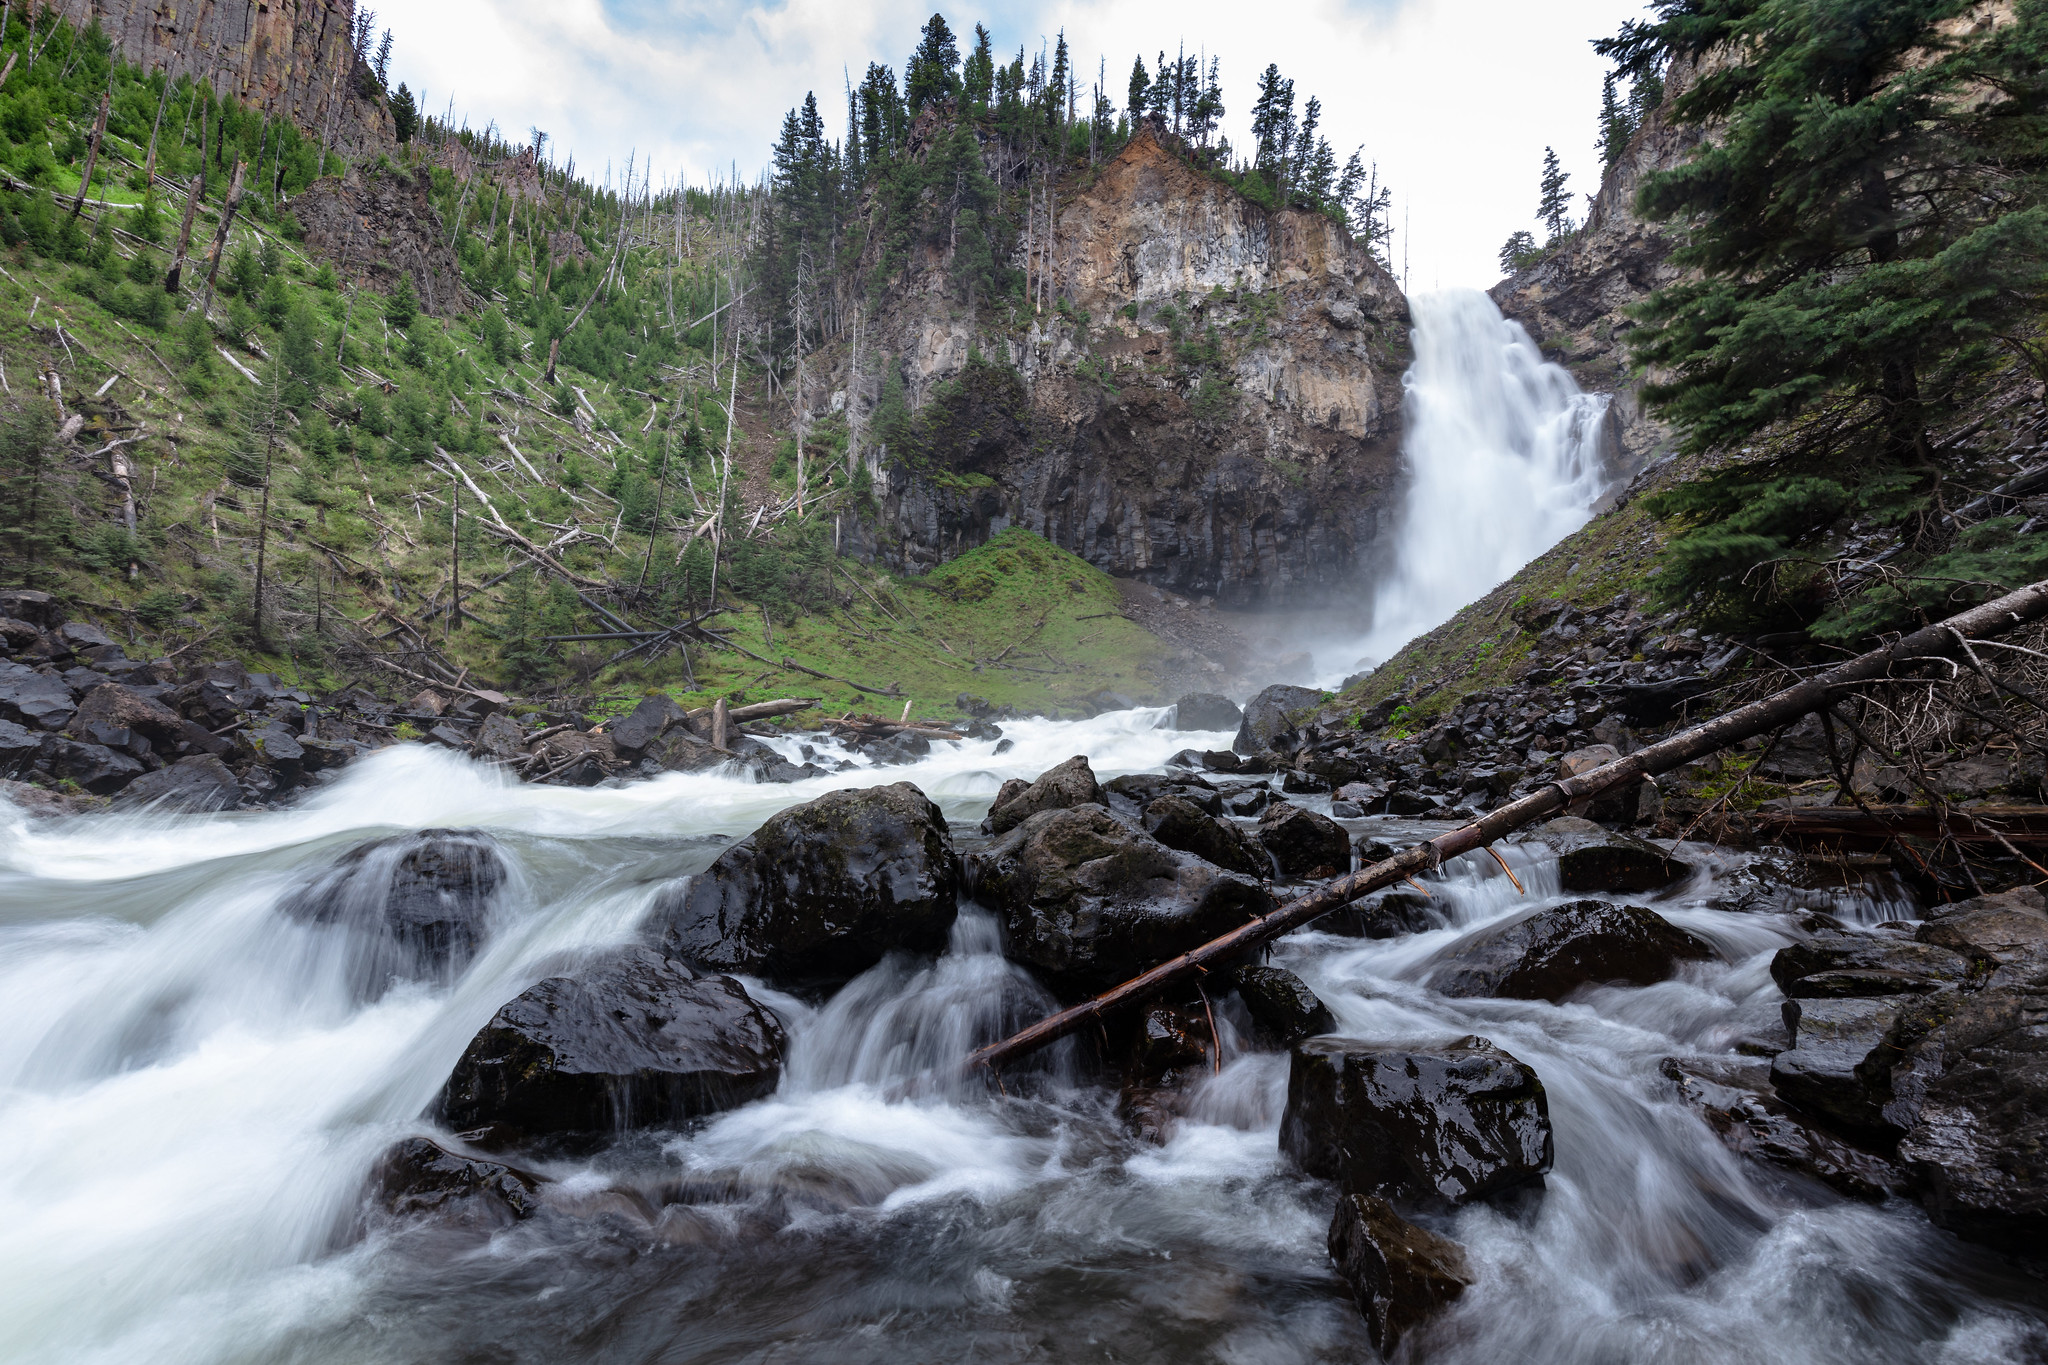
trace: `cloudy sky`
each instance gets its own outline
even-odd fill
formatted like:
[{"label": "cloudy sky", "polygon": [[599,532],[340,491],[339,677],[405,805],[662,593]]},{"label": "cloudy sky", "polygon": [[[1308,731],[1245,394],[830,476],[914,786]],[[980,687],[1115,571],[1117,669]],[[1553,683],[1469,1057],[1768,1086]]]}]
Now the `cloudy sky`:
[{"label": "cloudy sky", "polygon": [[[1340,159],[1360,143],[1395,193],[1395,265],[1406,255],[1411,290],[1493,283],[1499,245],[1516,228],[1532,227],[1542,149],[1555,145],[1579,192],[1597,188],[1596,117],[1603,66],[1588,44],[1643,8],[1638,0],[1314,0],[1142,4],[1125,0],[1007,0],[975,9],[950,5],[940,9],[958,34],[987,23],[1000,55],[1036,49],[1063,28],[1084,76],[1105,62],[1110,97],[1121,106],[1134,55],[1185,46],[1221,55],[1230,137],[1244,146],[1257,73],[1270,61],[1296,82],[1298,101],[1317,94]],[[479,126],[494,121],[517,140],[537,125],[558,152],[601,179],[608,162],[621,172],[629,155],[653,159],[656,181],[760,173],[783,112],[813,89],[834,126],[844,122],[845,84],[878,59],[901,73],[932,0],[776,0],[752,5],[699,0],[381,0],[377,22],[395,34],[391,79],[423,94],[430,109]]]}]

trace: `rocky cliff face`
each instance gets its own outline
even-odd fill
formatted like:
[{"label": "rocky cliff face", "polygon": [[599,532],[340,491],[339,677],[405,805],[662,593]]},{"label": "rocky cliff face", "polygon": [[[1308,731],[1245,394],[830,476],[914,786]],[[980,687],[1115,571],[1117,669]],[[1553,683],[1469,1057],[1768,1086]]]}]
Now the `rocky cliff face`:
[{"label": "rocky cliff face", "polygon": [[1049,286],[1058,306],[1025,315],[1014,303],[971,308],[948,287],[944,250],[928,250],[892,281],[880,317],[864,336],[861,375],[850,380],[847,347],[832,353],[831,401],[869,414],[881,396],[883,366],[893,364],[918,415],[916,449],[869,450],[880,518],[853,533],[854,548],[902,569],[930,566],[1012,524],[1029,528],[1114,574],[1233,605],[1314,603],[1352,591],[1372,562],[1398,502],[1401,373],[1408,361],[1407,304],[1391,276],[1329,219],[1310,212],[1265,210],[1198,170],[1169,137],[1145,127],[1113,160],[1058,187]]},{"label": "rocky cliff face", "polygon": [[132,63],[168,69],[174,77],[190,72],[210,81],[216,91],[288,118],[330,147],[355,155],[392,147],[395,136],[390,116],[380,101],[361,97],[355,88],[350,32],[355,0],[46,0],[46,4],[80,26],[96,18],[118,53]]},{"label": "rocky cliff face", "polygon": [[424,167],[409,170],[350,168],[344,175],[315,181],[293,201],[292,210],[302,227],[307,244],[335,263],[345,276],[388,293],[402,275],[409,276],[421,309],[440,317],[471,310],[477,302],[463,280],[442,217],[432,203],[430,171]]},{"label": "rocky cliff face", "polygon": [[[1549,356],[1568,367],[1584,389],[1613,393],[1612,425],[1628,466],[1638,467],[1669,444],[1669,429],[1642,410],[1638,378],[1630,373],[1626,334],[1635,324],[1625,311],[1683,273],[1667,260],[1673,244],[1664,229],[1641,221],[1633,211],[1634,197],[1645,176],[1679,164],[1698,141],[1697,129],[1672,126],[1659,109],[1650,112],[1616,164],[1607,171],[1584,226],[1567,245],[1489,291],[1505,315],[1521,323]],[[1676,66],[1667,76],[1667,102],[1685,87],[1689,73]]]}]

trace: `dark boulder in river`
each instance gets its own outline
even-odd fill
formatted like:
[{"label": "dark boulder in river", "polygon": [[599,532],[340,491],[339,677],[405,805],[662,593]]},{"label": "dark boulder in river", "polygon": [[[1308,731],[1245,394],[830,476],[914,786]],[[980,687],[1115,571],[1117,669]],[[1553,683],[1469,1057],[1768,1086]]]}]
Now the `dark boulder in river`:
[{"label": "dark boulder in river", "polygon": [[1591,821],[1573,817],[1561,817],[1538,828],[1531,841],[1547,846],[1558,855],[1560,882],[1564,891],[1643,893],[1668,887],[1691,873],[1691,866],[1646,840],[1608,831]]},{"label": "dark boulder in river", "polygon": [[1065,809],[1083,805],[1108,805],[1109,799],[1095,777],[1086,757],[1078,755],[1042,774],[1032,783],[1019,787],[1005,783],[982,826],[985,834],[1001,835],[1015,828],[1030,816],[1046,810]]},{"label": "dark boulder in river", "polygon": [[662,896],[653,913],[665,952],[711,970],[745,972],[792,984],[843,982],[874,965],[891,949],[934,953],[943,947],[957,911],[959,863],[943,813],[915,785],[901,784],[834,792],[775,814],[755,834],[727,849],[708,870]]},{"label": "dark boulder in river", "polygon": [[1382,1356],[1391,1356],[1404,1334],[1458,1297],[1475,1279],[1459,1244],[1404,1220],[1386,1200],[1368,1194],[1348,1193],[1340,1196],[1328,1236],[1328,1250],[1340,1273],[1352,1289],[1374,1345]]},{"label": "dark boulder in river", "polygon": [[382,1155],[372,1177],[371,1196],[384,1210],[401,1217],[431,1216],[488,1232],[529,1217],[537,1206],[536,1193],[544,1182],[541,1177],[492,1161],[459,1155],[422,1136],[401,1140]]},{"label": "dark boulder in river", "polygon": [[205,813],[234,808],[241,800],[242,790],[234,775],[220,759],[210,754],[197,754],[180,759],[168,766],[137,778],[121,791],[115,802],[117,807],[126,808],[154,805],[170,810],[197,813]]},{"label": "dark boulder in river", "polygon": [[1386,1046],[1342,1037],[1313,1038],[1294,1048],[1280,1133],[1280,1149],[1310,1174],[1340,1180],[1346,1191],[1378,1195],[1401,1207],[1457,1205],[1533,1181],[1550,1169],[1554,1144],[1544,1088],[1533,1069],[1485,1039],[1470,1035],[1441,1047]]},{"label": "dark boulder in river", "polygon": [[1646,985],[1667,979],[1682,961],[1713,958],[1712,947],[1645,908],[1581,899],[1482,932],[1456,946],[1433,970],[1429,984],[1447,996],[1558,1000],[1588,983],[1613,982]]},{"label": "dark boulder in river", "polygon": [[487,936],[493,899],[506,874],[494,841],[477,830],[428,829],[358,845],[307,887],[284,903],[285,913],[305,922],[342,927],[355,937],[356,947],[350,970],[360,990],[373,996],[392,978],[450,981],[463,971]]},{"label": "dark boulder in river", "polygon": [[785,1036],[781,1023],[729,977],[702,974],[647,947],[628,947],[568,975],[546,978],[503,1006],[474,1038],[451,1073],[437,1104],[439,1116],[455,1130],[487,1129],[494,1144],[526,1136],[600,1137],[629,1129],[671,1124],[748,1102],[773,1091],[781,1075]]},{"label": "dark boulder in river", "polygon": [[971,893],[1002,917],[1005,955],[1036,970],[1056,994],[1071,1000],[1094,994],[1273,909],[1273,899],[1260,883],[1169,847],[1123,824],[1102,806],[1041,811],[968,859]]},{"label": "dark boulder in river", "polygon": [[1289,751],[1296,747],[1297,734],[1289,715],[1320,704],[1325,694],[1315,689],[1284,684],[1274,684],[1263,689],[1246,704],[1238,732],[1233,742],[1233,750],[1236,754],[1248,756],[1276,750]]},{"label": "dark boulder in river", "polygon": [[1142,826],[1146,833],[1168,847],[1196,855],[1224,869],[1260,879],[1270,874],[1270,863],[1263,849],[1242,827],[1206,812],[1187,797],[1172,793],[1154,800],[1143,809]]},{"label": "dark boulder in river", "polygon": [[1239,996],[1262,1038],[1286,1047],[1304,1038],[1331,1031],[1337,1025],[1329,1009],[1294,972],[1265,964],[1242,967],[1234,974]]},{"label": "dark boulder in river", "polygon": [[1215,731],[1232,730],[1240,724],[1243,716],[1241,709],[1227,697],[1211,693],[1191,693],[1181,697],[1174,705],[1173,728],[1183,731]]},{"label": "dark boulder in river", "polygon": [[1332,819],[1281,800],[1267,807],[1259,817],[1258,836],[1283,875],[1291,877],[1323,877],[1339,875],[1350,869],[1351,844],[1349,834]]}]

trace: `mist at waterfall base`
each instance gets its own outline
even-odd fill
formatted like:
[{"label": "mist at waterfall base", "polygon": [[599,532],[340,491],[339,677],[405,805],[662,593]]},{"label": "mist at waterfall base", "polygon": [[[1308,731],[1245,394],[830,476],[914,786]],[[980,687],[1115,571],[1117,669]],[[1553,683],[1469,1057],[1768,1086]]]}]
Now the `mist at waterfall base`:
[{"label": "mist at waterfall base", "polygon": [[1327,687],[1383,661],[1504,581],[1588,521],[1610,478],[1602,447],[1607,395],[1583,393],[1564,367],[1547,361],[1519,324],[1505,319],[1488,296],[1476,290],[1449,290],[1412,298],[1414,360],[1404,378],[1406,491],[1386,567],[1367,595],[1369,615],[1346,635],[1341,610],[1293,617],[1282,630],[1289,648],[1307,649],[1315,659],[1316,683]]},{"label": "mist at waterfall base", "polygon": [[[1287,1058],[1251,1049],[1234,1004],[1219,1001],[1224,1058],[1163,1147],[1135,1141],[1069,1049],[1001,1093],[973,1084],[936,1092],[894,1086],[1038,1015],[1051,1001],[1000,954],[993,918],[967,905],[942,955],[888,960],[821,1001],[747,984],[789,1024],[792,1052],[778,1093],[682,1130],[640,1135],[588,1159],[552,1160],[542,1212],[495,1234],[366,1214],[365,1183],[381,1151],[413,1133],[449,1138],[421,1116],[468,1040],[504,1001],[581,954],[634,939],[658,889],[779,808],[846,784],[913,781],[940,801],[963,845],[1000,783],[1085,751],[1105,779],[1229,737],[1158,728],[1165,712],[1134,709],[1076,723],[1014,722],[1002,756],[987,741],[942,746],[922,762],[781,787],[721,774],[672,775],[615,790],[523,786],[447,752],[406,745],[370,757],[291,811],[205,817],[121,815],[32,823],[0,804],[0,1362],[213,1362],[1211,1361],[1250,1365],[1371,1360],[1362,1324],[1323,1247],[1334,1189],[1291,1170],[1276,1148]],[[1534,1066],[1548,1087],[1558,1162],[1539,1197],[1463,1210],[1439,1225],[1469,1248],[1478,1283],[1402,1349],[1410,1359],[1467,1362],[1990,1362],[2048,1349],[2039,1286],[1932,1228],[1912,1205],[1866,1206],[1738,1159],[1671,1093],[1659,1060],[1725,1050],[1779,1009],[1766,966],[1800,905],[1866,924],[1912,912],[1905,903],[1839,892],[1802,893],[1774,912],[1714,908],[1747,857],[1694,848],[1703,873],[1656,908],[1725,955],[1656,987],[1590,989],[1567,1003],[1443,999],[1421,983],[1432,957],[1484,926],[1559,898],[1555,866],[1538,848],[1503,846],[1530,895],[1463,859],[1430,879],[1449,928],[1377,943],[1301,932],[1273,951],[1330,1005],[1343,1033],[1397,1044],[1483,1034]],[[507,863],[484,949],[452,984],[398,984],[370,1001],[350,988],[348,950],[279,907],[363,840],[429,826],[482,829]],[[1352,827],[1398,838],[1405,825],[1371,820]]]}]

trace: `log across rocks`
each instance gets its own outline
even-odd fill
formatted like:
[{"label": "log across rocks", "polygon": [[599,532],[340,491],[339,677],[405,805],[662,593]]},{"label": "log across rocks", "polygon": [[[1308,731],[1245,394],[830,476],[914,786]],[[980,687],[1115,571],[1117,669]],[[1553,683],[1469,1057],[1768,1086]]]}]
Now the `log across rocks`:
[{"label": "log across rocks", "polygon": [[1031,967],[1059,997],[1075,999],[1269,911],[1273,898],[1261,883],[1164,844],[1123,823],[1100,804],[1039,811],[967,859],[967,877],[972,894],[1002,919],[1005,956]]}]

